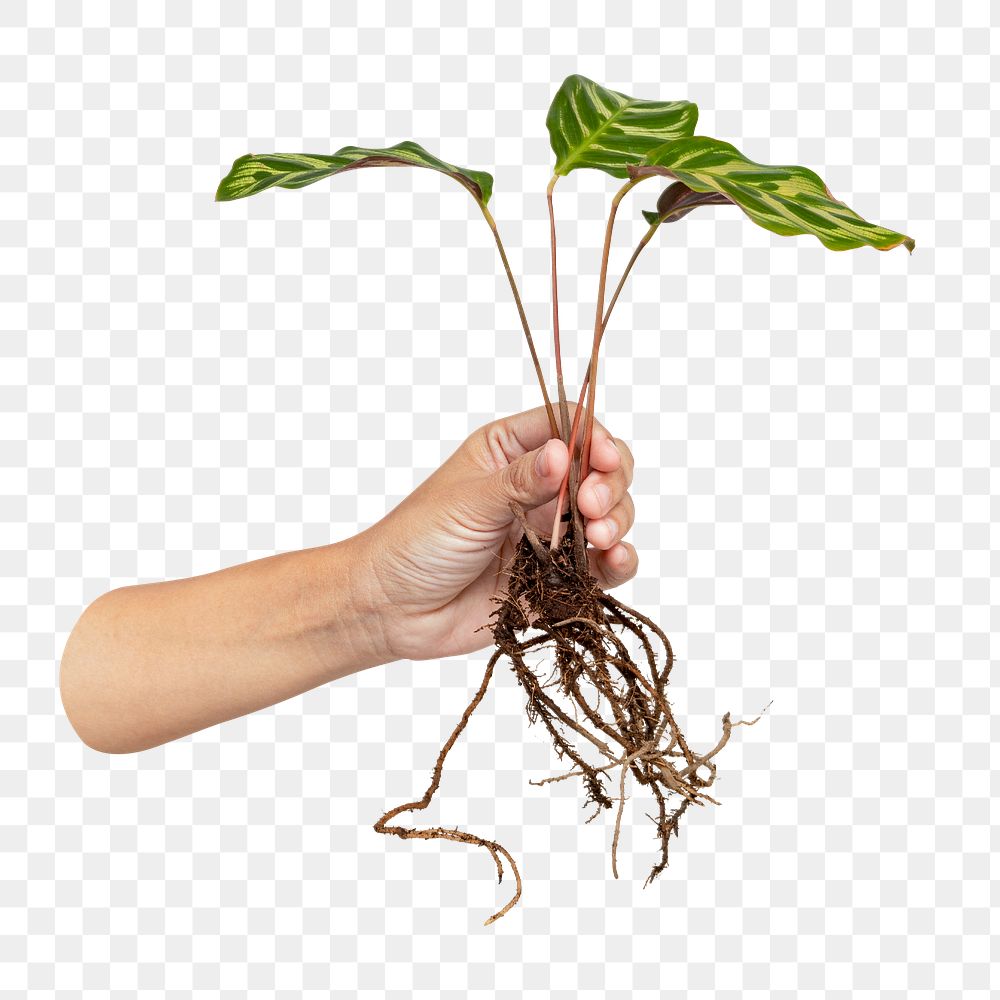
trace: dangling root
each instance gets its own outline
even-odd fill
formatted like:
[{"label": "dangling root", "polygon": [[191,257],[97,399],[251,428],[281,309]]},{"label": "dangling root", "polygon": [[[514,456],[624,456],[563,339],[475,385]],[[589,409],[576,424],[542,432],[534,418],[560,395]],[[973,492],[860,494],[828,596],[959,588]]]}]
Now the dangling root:
[{"label": "dangling root", "polygon": [[[701,756],[693,753],[675,719],[665,692],[675,657],[665,633],[651,620],[603,591],[580,560],[582,546],[575,544],[576,524],[571,522],[557,549],[549,550],[534,533],[527,530],[507,569],[509,583],[489,626],[497,644],[478,690],[438,756],[430,785],[421,800],[391,809],[375,825],[375,830],[407,839],[447,839],[484,847],[491,853],[502,881],[501,854],[509,862],[517,883],[514,897],[485,924],[501,918],[521,898],[521,877],[513,858],[500,844],[457,829],[386,826],[388,821],[403,812],[426,808],[439,787],[444,760],[485,695],[500,656],[505,656],[526,696],[528,724],[541,720],[552,740],[558,758],[568,757],[574,767],[565,773],[529,783],[537,785],[580,777],[585,791],[584,806],[595,806],[589,821],[618,802],[611,851],[611,866],[615,879],[628,775],[650,790],[657,805],[657,816],[651,816],[661,850],[645,882],[647,886],[667,868],[669,839],[678,833],[680,819],[691,805],[719,804],[707,791],[717,777],[714,760],[738,725],[753,725],[759,718],[732,722],[728,713],[722,718],[722,734],[715,748]],[[553,650],[555,664],[551,680],[543,683],[524,657],[542,646]],[[574,742],[574,734],[605,758],[598,766],[587,761]],[[610,770],[620,769],[616,796],[609,795],[604,784]],[[628,636],[640,649],[638,663],[623,640]],[[663,647],[662,665],[658,661],[653,642]],[[672,809],[667,803],[671,795],[679,800]]]},{"label": "dangling root", "polygon": [[498,843],[455,828],[449,829],[438,827],[419,829],[400,826],[388,826],[387,822],[403,812],[427,809],[440,784],[445,759],[485,695],[493,675],[494,667],[501,654],[497,650],[489,661],[480,686],[451,735],[440,752],[432,774],[431,783],[420,800],[395,807],[383,815],[373,826],[378,833],[395,835],[403,839],[444,839],[485,847],[492,856],[498,872],[498,882],[502,883],[504,875],[500,854],[508,860],[515,878],[516,886],[514,895],[505,906],[484,922],[488,925],[501,917],[519,901],[522,887],[521,877],[514,859],[504,847]]}]

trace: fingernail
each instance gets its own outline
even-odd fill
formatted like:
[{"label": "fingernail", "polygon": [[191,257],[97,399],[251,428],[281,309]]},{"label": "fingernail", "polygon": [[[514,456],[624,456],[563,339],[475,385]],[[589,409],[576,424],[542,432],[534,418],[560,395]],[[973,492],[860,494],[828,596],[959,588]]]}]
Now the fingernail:
[{"label": "fingernail", "polygon": [[540,477],[544,478],[548,476],[551,468],[550,461],[548,454],[548,446],[544,445],[536,457],[535,468],[536,474]]},{"label": "fingernail", "polygon": [[597,484],[594,488],[594,495],[599,505],[600,511],[605,511],[610,504],[611,496],[610,490],[608,486],[604,484]]}]

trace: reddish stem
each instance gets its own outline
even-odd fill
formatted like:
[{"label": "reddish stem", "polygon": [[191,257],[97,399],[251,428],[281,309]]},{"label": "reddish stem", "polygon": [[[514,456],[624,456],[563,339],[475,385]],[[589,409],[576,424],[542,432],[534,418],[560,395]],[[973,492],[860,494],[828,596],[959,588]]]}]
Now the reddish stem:
[{"label": "reddish stem", "polygon": [[623,186],[613,198],[607,223],[598,289],[590,367],[586,426],[582,448],[580,482],[588,475],[596,402],[596,393],[598,354],[603,332],[604,303],[606,287],[607,274],[614,223],[619,205],[624,196],[638,183],[639,179],[633,179]]},{"label": "reddish stem", "polygon": [[[649,242],[661,223],[657,221],[651,225],[649,229],[639,242],[628,262],[605,313],[600,336],[601,344],[612,312],[628,277],[641,252]],[[590,372],[589,361],[583,373],[580,402],[582,405],[584,392],[589,384]]]},{"label": "reddish stem", "polygon": [[568,405],[563,374],[560,334],[557,268],[557,243],[553,204],[553,190],[559,176],[554,173],[547,187],[546,194],[550,225],[551,271],[551,287],[553,335],[558,397],[560,411],[562,438],[565,442],[569,443],[568,423]]},{"label": "reddish stem", "polygon": [[494,218],[485,204],[477,199],[481,211],[494,236],[497,248],[512,292],[539,386],[541,390],[551,431],[553,437],[559,437],[559,430],[552,405],[548,393],[535,346],[520,295],[501,239]]},{"label": "reddish stem", "polygon": [[[631,180],[621,188],[611,201],[611,210],[608,215],[608,224],[604,234],[604,249],[601,259],[601,273],[597,288],[597,306],[594,319],[594,338],[590,356],[590,364],[580,392],[580,400],[577,404],[569,439],[569,460],[572,467],[584,396],[589,391],[587,402],[587,420],[581,447],[580,472],[577,482],[582,483],[590,468],[590,447],[594,432],[594,412],[597,378],[597,356],[610,316],[630,270],[644,247],[649,242],[659,223],[652,225],[633,253],[611,300],[606,314],[604,310],[604,296],[608,279],[608,261],[611,255],[611,238],[614,231],[615,220],[621,200],[638,184],[640,180]],[[553,550],[559,545],[559,527],[562,521],[562,509],[569,483],[569,469],[559,490],[550,546]]]}]

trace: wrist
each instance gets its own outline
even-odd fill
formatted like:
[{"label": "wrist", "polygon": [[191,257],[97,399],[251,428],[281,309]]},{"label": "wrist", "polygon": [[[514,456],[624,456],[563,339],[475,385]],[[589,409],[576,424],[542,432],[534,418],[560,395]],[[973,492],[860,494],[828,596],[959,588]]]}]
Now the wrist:
[{"label": "wrist", "polygon": [[330,680],[396,659],[387,636],[386,623],[389,609],[374,569],[373,537],[370,529],[355,536],[314,550],[316,565],[309,570],[309,580],[303,605],[303,629]]}]

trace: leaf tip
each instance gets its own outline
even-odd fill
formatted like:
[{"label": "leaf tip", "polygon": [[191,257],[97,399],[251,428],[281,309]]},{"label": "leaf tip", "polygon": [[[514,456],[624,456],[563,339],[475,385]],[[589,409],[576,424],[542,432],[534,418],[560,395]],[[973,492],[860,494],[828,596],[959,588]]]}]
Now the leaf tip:
[{"label": "leaf tip", "polygon": [[227,202],[247,196],[244,192],[234,187],[231,182],[231,175],[227,175],[220,183],[215,193],[214,201],[219,202]]},{"label": "leaf tip", "polygon": [[895,234],[899,236],[895,241],[883,246],[877,248],[883,251],[889,251],[901,246],[905,247],[911,255],[915,248],[915,240],[908,236],[901,234]]}]

